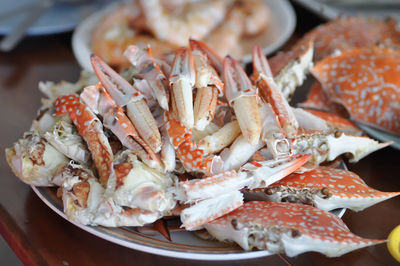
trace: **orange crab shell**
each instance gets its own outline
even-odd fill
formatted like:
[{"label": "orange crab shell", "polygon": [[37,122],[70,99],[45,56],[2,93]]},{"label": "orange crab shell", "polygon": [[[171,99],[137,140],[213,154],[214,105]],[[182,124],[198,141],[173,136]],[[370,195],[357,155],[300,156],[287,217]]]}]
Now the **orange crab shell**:
[{"label": "orange crab shell", "polygon": [[326,58],[315,65],[311,72],[321,83],[325,92],[330,96],[333,101],[343,105],[349,113],[352,119],[357,121],[375,126],[397,134],[400,134],[400,53],[391,49],[381,48],[371,48],[355,49],[350,51],[344,52],[340,55]]},{"label": "orange crab shell", "polygon": [[382,192],[374,189],[366,185],[364,181],[355,173],[345,170],[321,166],[311,171],[305,172],[300,174],[296,173],[292,173],[283,179],[271,185],[272,186],[279,186],[290,187],[295,189],[314,188],[319,189],[328,188],[330,194],[342,198],[355,198],[359,199],[368,198],[388,198],[396,196],[400,194],[400,192]]},{"label": "orange crab shell", "polygon": [[353,234],[349,230],[342,220],[333,214],[307,205],[279,202],[272,202],[252,201],[246,203],[232,212],[209,223],[211,225],[221,225],[232,226],[232,220],[236,220],[238,224],[254,224],[259,225],[266,229],[275,227],[282,228],[287,228],[293,230],[297,230],[300,235],[304,235],[319,241],[324,241],[327,246],[330,243],[341,243],[351,245],[370,245],[384,242],[384,240],[378,240],[366,239]]}]

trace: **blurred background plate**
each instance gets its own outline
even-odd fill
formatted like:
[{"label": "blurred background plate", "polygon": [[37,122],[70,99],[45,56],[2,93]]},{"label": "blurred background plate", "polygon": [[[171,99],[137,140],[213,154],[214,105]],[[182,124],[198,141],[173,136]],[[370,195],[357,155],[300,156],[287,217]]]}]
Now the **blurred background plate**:
[{"label": "blurred background plate", "polygon": [[[54,0],[54,4],[28,29],[27,34],[30,35],[42,35],[59,33],[73,30],[80,22],[105,5],[111,2],[111,0],[103,0],[99,1],[93,0]],[[40,2],[40,0],[1,0],[0,17],[0,35],[6,35],[25,18],[34,5]]]},{"label": "blurred background plate", "polygon": [[[251,62],[251,57],[250,53],[253,45],[257,44],[263,47],[264,54],[269,54],[275,51],[289,39],[295,29],[296,23],[296,16],[292,6],[287,0],[265,0],[271,12],[271,18],[267,29],[262,33],[254,37],[249,37],[243,40],[242,44],[245,50],[248,54],[241,59],[242,62],[247,63]],[[78,62],[84,70],[92,71],[90,61],[91,47],[90,49],[91,33],[100,20],[118,6],[114,4],[98,12],[93,14],[79,24],[74,33],[72,39],[72,46],[74,54]]]}]

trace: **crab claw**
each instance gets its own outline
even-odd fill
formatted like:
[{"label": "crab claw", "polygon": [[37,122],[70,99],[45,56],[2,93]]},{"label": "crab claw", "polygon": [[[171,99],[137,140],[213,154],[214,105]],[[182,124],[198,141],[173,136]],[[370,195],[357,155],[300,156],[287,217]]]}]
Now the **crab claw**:
[{"label": "crab claw", "polygon": [[176,105],[178,120],[184,124],[187,128],[192,128],[194,124],[193,103],[193,99],[192,90],[195,83],[195,69],[193,56],[190,49],[184,48],[180,48],[177,52],[175,58],[173,62],[171,73],[169,79],[171,86],[172,96],[174,101]]},{"label": "crab claw", "polygon": [[86,87],[81,94],[80,97],[93,111],[103,116],[103,123],[105,127],[110,129],[114,133],[124,146],[132,150],[145,162],[152,167],[160,167],[160,161],[153,151],[143,140],[139,135],[129,119],[124,113],[121,107],[117,106],[107,91],[101,88],[101,84],[97,84],[99,85]]},{"label": "crab claw", "polygon": [[85,140],[91,153],[94,163],[99,174],[101,184],[106,187],[109,178],[113,171],[112,166],[113,158],[114,158],[112,150],[108,140],[103,130],[103,125],[93,112],[84,104],[80,100],[79,96],[73,94],[58,97],[54,103],[56,110],[56,115],[64,114],[68,114],[76,127],[77,127],[79,135]]},{"label": "crab claw", "polygon": [[293,173],[273,184],[263,191],[260,190],[247,192],[252,199],[272,201],[287,201],[293,203],[301,203],[314,206],[320,209],[327,211],[339,208],[347,208],[356,211],[360,211],[375,204],[399,195],[400,192],[381,192],[367,186],[361,178],[356,174],[346,170],[338,169],[327,167],[319,167],[313,170],[299,174]]},{"label": "crab claw", "polygon": [[241,192],[237,191],[232,191],[234,192],[225,193],[216,197],[200,201],[193,205],[185,209],[181,212],[180,216],[182,223],[182,227],[185,227],[186,230],[195,230],[208,223],[234,210],[239,207],[243,204],[243,196]]},{"label": "crab claw", "polygon": [[349,136],[339,132],[331,133],[326,133],[316,132],[308,134],[308,133],[298,135],[293,141],[292,150],[294,154],[303,153],[311,155],[311,161],[315,164],[319,164],[325,161],[332,161],[338,156],[342,154],[350,155],[350,162],[357,162],[364,157],[373,152],[391,144],[391,142],[384,143],[380,143],[368,137]]},{"label": "crab claw", "polygon": [[164,110],[168,110],[167,83],[167,79],[159,66],[151,55],[151,51],[150,47],[147,48],[147,52],[134,45],[129,45],[123,54],[131,63],[134,66],[138,69],[139,73],[148,83],[152,91],[153,96]]},{"label": "crab claw", "polygon": [[293,113],[291,108],[281,92],[276,85],[266,58],[261,48],[256,45],[253,49],[253,75],[255,82],[256,86],[259,88],[260,94],[267,103],[270,103],[273,109],[279,120],[281,126],[288,137],[291,138],[295,136],[297,132],[298,127],[298,123]]},{"label": "crab claw", "polygon": [[91,59],[92,65],[98,78],[103,86],[112,97],[118,106],[122,107],[126,106],[128,116],[144,141],[152,148],[155,153],[159,152],[161,148],[161,138],[160,133],[158,130],[157,124],[145,100],[145,97],[103,61],[98,57],[92,54]]},{"label": "crab claw", "polygon": [[251,162],[244,165],[240,168],[239,173],[245,174],[247,179],[250,179],[249,184],[246,186],[250,189],[259,188],[265,188],[283,178],[291,173],[295,171],[303,165],[310,159],[310,155],[298,155],[293,155],[295,156],[286,157],[274,160],[268,160],[259,162],[255,161]]},{"label": "crab claw", "polygon": [[289,140],[285,137],[285,133],[282,129],[276,116],[269,103],[261,103],[260,110],[262,125],[261,140],[267,144],[267,147],[273,157],[276,158],[290,155],[290,144]]},{"label": "crab claw", "polygon": [[305,252],[314,251],[324,254],[329,257],[336,257],[351,251],[357,249],[385,242],[385,240],[377,240],[367,239],[357,236],[350,232],[346,225],[338,217],[331,213],[306,205],[278,202],[272,202],[252,201],[246,203],[234,211],[222,217],[204,225],[208,232],[220,241],[229,240],[234,241],[246,250],[251,250],[252,248],[263,249],[271,253],[284,253],[289,256],[292,257]]},{"label": "crab claw", "polygon": [[111,198],[104,198],[105,190],[91,171],[78,165],[70,164],[68,168],[62,173],[64,182],[62,186],[63,190],[63,199],[64,211],[69,219],[81,224],[88,225],[99,225],[111,227],[126,226],[142,226],[145,224],[154,222],[161,217],[161,213],[142,210],[138,208],[133,209],[127,208],[123,208],[115,203]]},{"label": "crab claw", "polygon": [[222,74],[223,70],[223,60],[216,52],[203,42],[201,41],[190,39],[189,41],[191,49],[193,50],[197,50],[201,51],[207,56],[208,60],[212,67],[216,69],[219,74]]},{"label": "crab claw", "polygon": [[63,170],[70,160],[53,147],[43,138],[36,132],[26,132],[23,138],[18,140],[12,148],[6,148],[6,160],[16,176],[20,178],[20,180],[28,184],[38,186],[52,186],[55,184],[54,178],[59,172]]},{"label": "crab claw", "polygon": [[243,135],[251,145],[256,145],[259,141],[261,130],[261,122],[259,110],[257,102],[257,94],[242,67],[232,58],[228,56],[224,61],[223,75],[225,83],[225,94],[230,104],[233,108]]}]

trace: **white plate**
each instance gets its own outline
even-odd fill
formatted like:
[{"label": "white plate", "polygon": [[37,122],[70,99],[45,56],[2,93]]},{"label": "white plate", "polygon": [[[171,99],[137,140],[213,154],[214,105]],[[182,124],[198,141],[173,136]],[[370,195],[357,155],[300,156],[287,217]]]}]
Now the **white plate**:
[{"label": "white plate", "polygon": [[[131,227],[127,227],[109,228],[101,226],[87,226],[68,220],[63,211],[62,200],[56,197],[56,188],[40,187],[31,186],[33,190],[40,198],[47,205],[58,214],[70,222],[82,229],[92,234],[109,241],[132,249],[159,255],[177,258],[197,260],[219,260],[224,261],[229,260],[250,259],[272,255],[267,251],[245,251],[235,244],[216,242],[218,241],[209,241],[203,240],[197,237],[192,233],[187,231],[171,232],[171,236],[172,242],[170,242],[160,235],[151,235],[140,233]],[[332,212],[341,218],[345,212],[345,209],[339,209]],[[168,222],[174,222],[173,220]]]},{"label": "white plate", "polygon": [[[44,35],[64,32],[73,30],[76,25],[77,25],[87,17],[107,3],[107,0],[99,1],[89,1],[80,3],[70,4],[54,0],[55,2],[27,31],[27,35]],[[25,17],[29,13],[31,8],[38,2],[42,0],[1,0],[0,17],[0,35],[4,35],[10,33]]]},{"label": "white plate", "polygon": [[[256,44],[261,45],[265,54],[269,54],[273,52],[285,43],[290,37],[295,29],[296,21],[296,15],[290,3],[286,0],[265,0],[271,11],[271,16],[270,23],[266,31],[258,36],[251,38],[246,38],[243,44],[248,51],[250,52],[251,47]],[[118,5],[114,4],[98,12],[93,14],[79,24],[74,33],[72,39],[72,46],[74,54],[78,62],[84,70],[92,71],[90,60],[91,49],[90,47],[91,33],[100,20]],[[252,55],[248,54],[241,59],[243,63],[249,63]]]}]

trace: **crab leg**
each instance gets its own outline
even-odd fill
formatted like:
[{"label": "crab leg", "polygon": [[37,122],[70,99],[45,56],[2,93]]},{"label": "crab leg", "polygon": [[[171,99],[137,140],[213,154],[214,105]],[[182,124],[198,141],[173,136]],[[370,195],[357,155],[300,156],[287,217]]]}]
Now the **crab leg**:
[{"label": "crab leg", "polygon": [[223,75],[225,83],[225,94],[230,104],[233,108],[235,113],[243,135],[251,145],[257,145],[260,137],[261,129],[261,122],[259,110],[257,102],[257,94],[242,67],[232,58],[228,56],[224,61]]},{"label": "crab leg", "polygon": [[157,123],[151,113],[143,95],[138,91],[127,81],[120,76],[103,61],[98,57],[92,54],[91,59],[93,68],[97,76],[104,87],[111,96],[118,106],[122,107],[126,106],[127,115],[137,130],[139,134],[147,144],[152,148],[155,153],[159,152],[161,148],[161,137],[157,127]]},{"label": "crab leg", "polygon": [[285,252],[290,257],[309,251],[316,251],[331,257],[339,256],[353,250],[385,242],[385,240],[375,240],[362,238],[352,234],[342,220],[333,214],[310,206],[290,203],[278,202],[272,202],[252,201],[246,203],[234,211],[205,225],[205,227],[209,233],[221,241],[228,240],[233,240],[245,250],[250,250],[254,248],[266,250],[272,254]]},{"label": "crab leg", "polygon": [[186,48],[182,48],[177,51],[175,58],[173,62],[171,74],[169,78],[169,81],[171,85],[171,90],[177,110],[178,119],[185,127],[192,128],[194,124],[193,103],[193,99],[192,90],[195,83],[195,69],[193,56],[190,50]]},{"label": "crab leg", "polygon": [[80,97],[74,94],[70,94],[57,98],[55,102],[56,115],[64,114],[68,114],[78,130],[79,135],[87,142],[89,150],[91,151],[92,157],[100,178],[100,182],[105,188],[112,171],[113,153],[107,138],[103,131],[101,122],[89,108],[84,104],[80,102]]},{"label": "crab leg", "polygon": [[121,107],[117,106],[109,94],[101,86],[101,84],[96,84],[98,85],[86,87],[80,96],[81,100],[91,108],[95,112],[103,116],[103,123],[105,127],[110,129],[114,133],[124,146],[132,150],[145,162],[152,167],[160,167],[160,161],[153,151],[140,137],[129,119],[124,113]]},{"label": "crab leg", "polygon": [[256,86],[259,88],[260,94],[266,102],[270,103],[279,120],[281,126],[289,138],[294,137],[297,133],[298,127],[298,123],[287,101],[277,86],[272,75],[268,62],[263,52],[259,46],[254,46],[253,51],[253,74]]},{"label": "crab leg", "polygon": [[168,110],[168,104],[167,89],[168,83],[167,79],[154,58],[152,56],[150,47],[147,48],[147,52],[134,45],[129,45],[124,53],[124,55],[131,63],[134,66],[138,69],[139,73],[148,83],[152,91],[153,97],[156,98],[159,104],[164,110]]},{"label": "crab leg", "polygon": [[247,179],[251,179],[251,182],[246,186],[250,189],[266,187],[285,177],[286,176],[295,171],[303,165],[310,159],[310,155],[296,155],[288,157],[273,160],[262,161],[260,162],[254,161],[250,163],[245,164],[240,168],[239,173],[247,175]]},{"label": "crab leg", "polygon": [[400,192],[381,192],[367,186],[361,178],[356,174],[346,170],[338,169],[327,167],[319,167],[313,170],[299,174],[293,173],[271,185],[266,189],[246,192],[246,199],[249,195],[252,199],[272,201],[287,201],[293,203],[301,203],[314,206],[320,209],[327,211],[339,208],[348,208],[356,211],[360,211],[364,209],[380,202],[399,195]]}]

